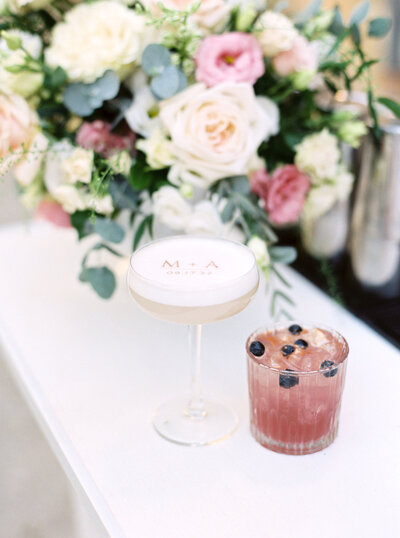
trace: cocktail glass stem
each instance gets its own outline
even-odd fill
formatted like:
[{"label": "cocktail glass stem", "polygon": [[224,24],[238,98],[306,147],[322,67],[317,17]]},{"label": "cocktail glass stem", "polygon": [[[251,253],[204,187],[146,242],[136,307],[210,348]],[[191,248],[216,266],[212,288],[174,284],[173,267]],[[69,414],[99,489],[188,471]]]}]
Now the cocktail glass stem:
[{"label": "cocktail glass stem", "polygon": [[189,350],[191,365],[191,395],[187,406],[186,413],[191,419],[200,420],[206,416],[206,412],[204,402],[202,395],[201,380],[201,341],[202,325],[188,325],[189,335]]}]

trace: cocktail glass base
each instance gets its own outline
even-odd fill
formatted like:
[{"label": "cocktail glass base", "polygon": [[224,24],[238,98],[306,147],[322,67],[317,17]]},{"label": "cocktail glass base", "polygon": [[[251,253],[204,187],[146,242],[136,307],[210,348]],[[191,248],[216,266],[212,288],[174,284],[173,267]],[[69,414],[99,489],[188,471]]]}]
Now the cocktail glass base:
[{"label": "cocktail glass base", "polygon": [[324,449],[333,443],[337,435],[338,428],[338,424],[335,425],[329,433],[324,436],[314,440],[294,442],[285,442],[269,437],[262,432],[253,424],[251,424],[251,432],[253,437],[263,446],[268,449],[282,454],[293,455],[305,455],[314,453]]},{"label": "cocktail glass base", "polygon": [[158,434],[165,439],[178,444],[190,446],[203,446],[212,444],[223,440],[229,437],[237,429],[239,421],[237,415],[232,411],[221,404],[207,401],[204,406],[205,411],[197,417],[192,416],[187,410],[188,409],[187,400],[174,400],[161,405],[156,411],[153,417],[153,425]]}]

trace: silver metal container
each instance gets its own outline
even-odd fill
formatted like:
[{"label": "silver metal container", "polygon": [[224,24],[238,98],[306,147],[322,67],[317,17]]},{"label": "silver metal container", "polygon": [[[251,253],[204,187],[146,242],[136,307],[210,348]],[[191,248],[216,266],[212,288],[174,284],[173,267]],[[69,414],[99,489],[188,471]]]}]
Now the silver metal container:
[{"label": "silver metal container", "polygon": [[358,281],[365,287],[386,297],[394,297],[400,293],[400,122],[395,120],[389,120],[382,125],[382,136],[378,143],[371,134],[365,138],[361,150],[361,168],[357,186],[351,225],[350,254],[353,272]]}]

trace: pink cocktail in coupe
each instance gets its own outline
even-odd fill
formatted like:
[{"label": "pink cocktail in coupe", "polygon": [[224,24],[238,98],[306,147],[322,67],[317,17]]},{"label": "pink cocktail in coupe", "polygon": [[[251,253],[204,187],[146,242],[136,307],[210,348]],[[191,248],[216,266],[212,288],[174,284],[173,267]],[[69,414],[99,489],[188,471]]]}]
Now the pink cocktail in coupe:
[{"label": "pink cocktail in coupe", "polygon": [[249,383],[251,431],[255,439],[265,447],[280,453],[301,455],[316,452],[330,445],[337,435],[339,412],[344,383],[348,350],[347,342],[340,334],[328,328],[296,323],[290,323],[256,331],[249,337],[246,345]]}]

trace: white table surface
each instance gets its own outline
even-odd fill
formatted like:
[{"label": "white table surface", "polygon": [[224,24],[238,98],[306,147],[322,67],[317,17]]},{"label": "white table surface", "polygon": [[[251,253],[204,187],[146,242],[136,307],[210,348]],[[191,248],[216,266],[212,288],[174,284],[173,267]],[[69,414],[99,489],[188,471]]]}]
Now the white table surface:
[{"label": "white table surface", "polygon": [[205,394],[230,405],[240,414],[240,429],[225,442],[203,448],[188,448],[166,442],[153,431],[150,416],[159,403],[186,391],[189,381],[185,327],[154,320],[136,307],[122,284],[112,301],[102,301],[76,278],[83,248],[77,248],[74,232],[36,224],[27,229],[20,225],[0,228],[0,339],[9,363],[57,456],[75,485],[85,495],[112,538],[394,538],[400,535],[400,352],[293,271],[286,272],[292,282],[298,317],[330,324],[345,335],[351,348],[338,439],[324,451],[308,456],[285,456],[268,451],[256,443],[249,434],[244,340],[252,330],[268,321],[268,301],[262,288],[246,311],[230,319],[204,328],[203,373]]}]

